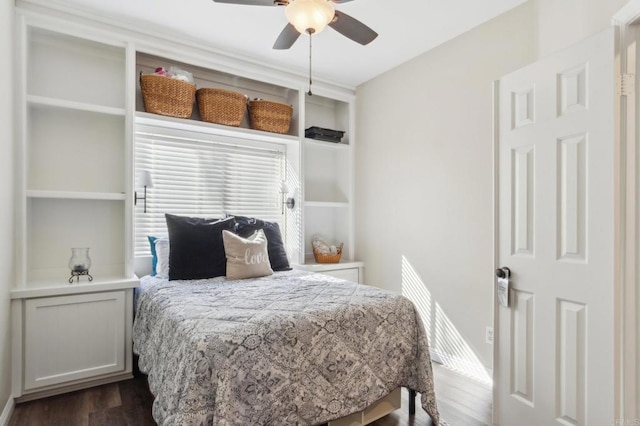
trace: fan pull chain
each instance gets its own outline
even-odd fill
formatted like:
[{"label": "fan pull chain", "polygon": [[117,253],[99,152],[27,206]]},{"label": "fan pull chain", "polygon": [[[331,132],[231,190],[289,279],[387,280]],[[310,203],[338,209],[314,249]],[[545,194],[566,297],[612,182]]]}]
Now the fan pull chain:
[{"label": "fan pull chain", "polygon": [[311,85],[312,87],[312,37],[313,31],[308,31],[309,35],[309,85],[308,96],[312,96]]}]

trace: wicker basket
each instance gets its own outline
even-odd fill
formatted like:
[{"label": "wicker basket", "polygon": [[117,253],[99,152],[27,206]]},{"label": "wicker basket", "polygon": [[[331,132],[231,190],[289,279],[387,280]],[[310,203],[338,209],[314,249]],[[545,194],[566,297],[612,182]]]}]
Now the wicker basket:
[{"label": "wicker basket", "polygon": [[233,91],[215,88],[201,88],[196,91],[196,97],[201,120],[209,122],[238,127],[242,122],[246,108],[247,98],[245,95]]},{"label": "wicker basket", "polygon": [[251,127],[254,129],[284,134],[289,131],[293,109],[292,106],[283,103],[256,99],[248,102],[249,115]]},{"label": "wicker basket", "polygon": [[154,74],[143,75],[140,73],[140,84],[144,103],[145,111],[152,113],[181,118],[189,118],[192,114],[196,86],[191,83],[168,77]]},{"label": "wicker basket", "polygon": [[343,245],[344,244],[340,244],[337,248],[337,253],[325,254],[318,251],[313,246],[313,252],[315,260],[318,263],[326,264],[329,263],[339,263],[342,255]]}]

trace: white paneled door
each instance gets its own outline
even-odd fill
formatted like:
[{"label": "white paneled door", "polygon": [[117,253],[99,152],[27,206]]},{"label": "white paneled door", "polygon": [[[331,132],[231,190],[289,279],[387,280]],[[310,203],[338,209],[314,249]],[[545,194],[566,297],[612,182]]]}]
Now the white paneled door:
[{"label": "white paneled door", "polygon": [[495,399],[495,423],[505,426],[518,425],[610,425],[614,417],[614,51],[614,30],[607,30],[572,47],[503,77],[499,84],[499,265],[511,270],[509,307],[498,306]]}]

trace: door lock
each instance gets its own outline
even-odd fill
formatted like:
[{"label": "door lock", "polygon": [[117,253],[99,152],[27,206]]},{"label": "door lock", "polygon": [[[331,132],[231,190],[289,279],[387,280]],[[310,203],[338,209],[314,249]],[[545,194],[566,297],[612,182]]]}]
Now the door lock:
[{"label": "door lock", "polygon": [[509,283],[511,272],[508,267],[503,267],[496,269],[497,283],[497,296],[499,304],[505,307],[509,307]]},{"label": "door lock", "polygon": [[497,278],[510,278],[511,273],[509,268],[507,267],[503,267],[496,269],[495,273]]}]

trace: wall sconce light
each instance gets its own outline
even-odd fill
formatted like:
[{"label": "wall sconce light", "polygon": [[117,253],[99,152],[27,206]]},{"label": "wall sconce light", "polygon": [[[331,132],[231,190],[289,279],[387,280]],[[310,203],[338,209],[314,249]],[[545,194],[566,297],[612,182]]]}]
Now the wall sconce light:
[{"label": "wall sconce light", "polygon": [[285,213],[284,208],[285,206],[289,208],[289,209],[293,209],[295,206],[295,199],[291,197],[287,197],[288,194],[290,190],[286,182],[287,181],[282,181],[280,187],[280,191],[282,195],[282,214],[284,214]]},{"label": "wall sconce light", "polygon": [[146,170],[141,170],[138,175],[137,184],[138,187],[142,186],[144,189],[144,196],[141,197],[137,195],[137,191],[134,192],[134,205],[137,205],[137,200],[144,200],[144,213],[148,212],[147,211],[147,188],[153,188],[153,181],[150,172]]}]

